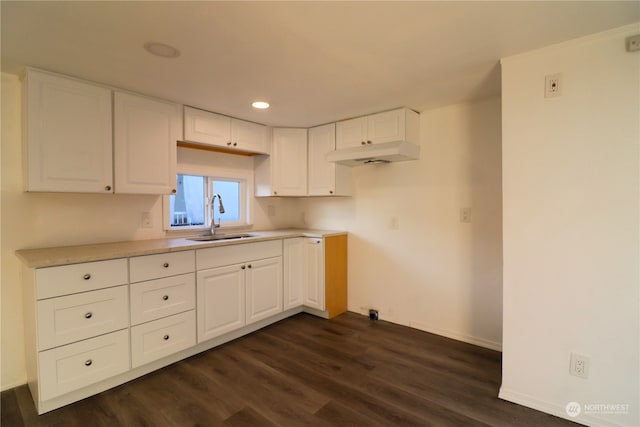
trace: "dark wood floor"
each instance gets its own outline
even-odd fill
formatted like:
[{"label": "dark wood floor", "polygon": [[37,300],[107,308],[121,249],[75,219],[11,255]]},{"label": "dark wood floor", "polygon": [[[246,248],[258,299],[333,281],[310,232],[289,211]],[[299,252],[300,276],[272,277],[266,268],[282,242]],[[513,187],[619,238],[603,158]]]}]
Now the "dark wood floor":
[{"label": "dark wood floor", "polygon": [[225,345],[195,356],[103,393],[38,417],[26,385],[1,393],[1,422],[2,426],[257,426],[574,426],[571,422],[497,399],[501,373],[500,353],[404,327],[348,313],[329,321],[301,314]]}]

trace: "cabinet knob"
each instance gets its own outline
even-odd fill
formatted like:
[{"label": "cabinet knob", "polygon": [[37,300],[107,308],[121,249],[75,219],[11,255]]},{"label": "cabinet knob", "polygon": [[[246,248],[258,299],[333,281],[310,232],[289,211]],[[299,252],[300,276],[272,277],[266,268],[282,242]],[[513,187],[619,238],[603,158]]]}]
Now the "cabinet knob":
[{"label": "cabinet knob", "polygon": [[241,268],[243,270],[247,267],[244,265],[242,265]]},{"label": "cabinet knob", "polygon": [[251,263],[250,265],[249,263],[248,268],[251,269],[252,267]]},{"label": "cabinet knob", "polygon": [[228,141],[226,145],[228,146],[231,146],[232,144],[232,142],[230,141],[229,142]]},{"label": "cabinet knob", "polygon": [[361,145],[366,145],[366,142],[365,141],[361,141]]},{"label": "cabinet knob", "polygon": [[237,146],[237,142],[234,142],[233,145],[234,147]]},{"label": "cabinet knob", "polygon": [[107,185],[106,187],[105,185],[105,190],[107,191],[111,191],[111,186]]},{"label": "cabinet knob", "polygon": [[176,194],[177,192],[177,190],[175,189],[173,189],[171,190],[172,194]]},{"label": "cabinet knob", "polygon": [[167,301],[169,298],[169,296],[167,295],[165,295],[161,298],[165,301]]},{"label": "cabinet knob", "polygon": [[83,277],[84,280],[89,280],[91,278],[91,274],[85,274]]},{"label": "cabinet knob", "polygon": [[163,265],[164,268],[168,268],[169,267],[169,263],[165,262]]},{"label": "cabinet knob", "polygon": [[277,191],[274,191],[273,194],[276,195],[277,195]]},{"label": "cabinet knob", "polygon": [[163,338],[165,340],[169,340],[170,336],[167,334],[168,335],[164,335]]},{"label": "cabinet knob", "polygon": [[330,189],[329,194],[333,194],[334,193],[332,189],[331,191]]},{"label": "cabinet knob", "polygon": [[368,144],[372,144],[372,141],[368,140],[367,143]]},{"label": "cabinet knob", "polygon": [[91,319],[92,317],[92,312],[88,312],[83,316],[87,319]]},{"label": "cabinet knob", "polygon": [[91,366],[93,362],[91,361],[93,360],[89,359],[87,360],[86,360],[84,364],[86,365],[84,366]]}]

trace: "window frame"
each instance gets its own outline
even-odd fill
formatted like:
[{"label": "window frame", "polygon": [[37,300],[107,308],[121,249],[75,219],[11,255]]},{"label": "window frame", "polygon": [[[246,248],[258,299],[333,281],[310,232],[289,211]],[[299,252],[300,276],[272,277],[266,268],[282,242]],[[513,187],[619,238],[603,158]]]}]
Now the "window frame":
[{"label": "window frame", "polygon": [[194,226],[171,226],[170,195],[163,196],[163,229],[169,233],[202,232],[210,229],[211,213],[210,205],[213,188],[213,181],[226,181],[239,182],[240,196],[239,217],[240,215],[240,221],[221,221],[220,228],[225,229],[246,228],[252,226],[252,213],[251,196],[253,193],[253,174],[232,169],[218,168],[210,168],[191,165],[178,165],[176,173],[176,180],[178,174],[206,177],[205,212],[205,224]]}]

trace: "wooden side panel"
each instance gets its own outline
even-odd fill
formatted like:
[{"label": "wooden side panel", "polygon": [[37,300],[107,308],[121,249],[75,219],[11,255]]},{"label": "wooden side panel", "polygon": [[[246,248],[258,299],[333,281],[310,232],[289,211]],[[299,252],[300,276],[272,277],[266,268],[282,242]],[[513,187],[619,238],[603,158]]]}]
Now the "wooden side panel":
[{"label": "wooden side panel", "polygon": [[326,310],[330,319],[347,311],[347,234],[343,235],[327,237],[324,239],[325,247],[325,292]]}]

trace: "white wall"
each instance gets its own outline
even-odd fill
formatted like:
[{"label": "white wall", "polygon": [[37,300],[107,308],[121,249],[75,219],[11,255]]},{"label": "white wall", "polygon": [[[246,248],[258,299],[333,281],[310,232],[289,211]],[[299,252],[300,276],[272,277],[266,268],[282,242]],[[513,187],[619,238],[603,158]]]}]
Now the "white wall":
[{"label": "white wall", "polygon": [[[22,179],[20,82],[16,76],[3,73],[1,85],[2,108],[1,145],[1,254],[1,284],[0,293],[1,315],[1,344],[0,386],[2,390],[26,383],[24,354],[22,310],[21,265],[14,253],[17,249],[158,238],[166,237],[162,227],[162,196],[24,193]],[[289,226],[291,208],[296,206],[295,202],[287,199],[254,199],[254,229],[268,229]],[[178,155],[179,161],[198,165],[209,164],[242,171],[252,171],[254,161],[248,157],[180,149]],[[154,227],[146,229],[140,228],[142,212],[151,212]],[[266,208],[270,205],[274,207],[275,216],[268,217]]]},{"label": "white wall", "polygon": [[[306,225],[313,228],[349,230],[348,271],[349,286],[348,307],[350,311],[366,313],[370,307],[377,308],[382,319],[497,349],[501,347],[502,300],[501,193],[501,143],[500,100],[495,98],[473,103],[450,106],[421,113],[421,159],[416,161],[354,167],[354,197],[338,199],[311,199],[301,202],[301,209],[305,211]],[[472,223],[460,223],[461,207],[472,207]],[[398,228],[392,228],[395,216]]]},{"label": "white wall", "polygon": [[[624,46],[626,37],[640,32],[640,24],[631,26],[504,59],[502,65],[503,91],[503,175],[504,293],[503,380],[500,397],[565,417],[565,405],[572,400],[581,404],[629,404],[627,414],[584,413],[576,420],[591,425],[639,426],[640,380],[640,235],[640,181],[640,53],[626,53]],[[571,351],[590,358],[589,379],[569,376],[569,360]],[[544,99],[543,94],[545,74],[562,73],[562,97]]]}]

